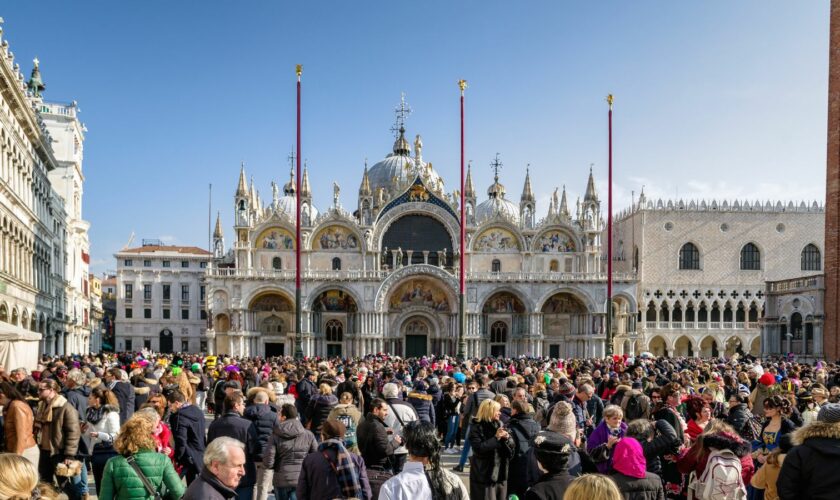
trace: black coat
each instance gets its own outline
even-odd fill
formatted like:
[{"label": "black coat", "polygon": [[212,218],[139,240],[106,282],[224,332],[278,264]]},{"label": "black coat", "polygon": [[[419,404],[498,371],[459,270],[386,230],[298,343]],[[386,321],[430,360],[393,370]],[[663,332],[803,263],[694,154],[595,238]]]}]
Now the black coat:
[{"label": "black coat", "polygon": [[[250,444],[249,433],[251,426],[251,421],[247,420],[234,411],[229,411],[209,424],[207,432],[207,444],[219,437],[229,437],[238,440],[247,446]],[[255,484],[256,478],[256,470],[254,457],[246,455],[246,464],[245,468],[246,474],[241,480],[239,486],[241,487]]]},{"label": "black coat", "polygon": [[746,403],[741,403],[730,409],[725,421],[743,438],[750,441],[756,438],[756,436],[751,436],[751,432],[748,423],[752,419],[752,415]]},{"label": "black coat", "polygon": [[495,434],[501,423],[497,421],[479,421],[474,419],[471,426],[469,438],[473,454],[471,458],[470,481],[485,484],[491,484],[504,482],[508,479],[510,458],[512,457],[515,445],[512,439],[500,440],[496,438]]},{"label": "black coat", "polygon": [[200,475],[190,484],[181,500],[227,500],[236,498],[236,491],[224,485],[207,469],[202,471]]},{"label": "black coat", "polygon": [[265,446],[270,441],[273,429],[279,422],[277,409],[268,404],[255,404],[246,408],[243,415],[251,424],[249,431],[249,435],[250,439],[247,443],[246,449],[251,459],[257,461],[262,459]]},{"label": "black coat", "polygon": [[324,421],[326,421],[331,411],[338,403],[338,399],[332,394],[323,395],[319,394],[309,400],[306,411],[306,421],[310,424],[308,427],[316,436],[320,436],[321,427]]},{"label": "black coat", "polygon": [[[79,414],[79,423],[86,422],[86,418],[88,406],[88,398],[91,392],[90,388],[86,386],[78,386],[64,392],[64,396],[72,406],[76,409]],[[82,433],[80,438],[78,456],[90,456],[93,451],[92,441],[90,437],[90,431]]]},{"label": "black coat", "polygon": [[663,420],[655,420],[656,435],[650,442],[640,437],[638,439],[642,447],[647,463],[646,471],[659,475],[661,472],[661,461],[660,457],[671,454],[677,454],[682,443],[678,438],[675,430],[667,421]]},{"label": "black coat", "polygon": [[308,454],[318,450],[314,435],[309,431],[305,429],[299,420],[295,418],[282,421],[273,429],[272,438],[264,450],[263,463],[266,469],[274,469],[273,486],[283,488],[294,487],[298,482],[303,461]]},{"label": "black coat", "polygon": [[529,489],[527,491],[524,497],[525,500],[563,500],[565,492],[569,485],[575,478],[569,475],[567,471],[557,473],[551,473],[545,474],[539,478],[538,482]]},{"label": "black coat", "polygon": [[310,401],[317,393],[317,388],[313,382],[307,378],[304,378],[296,384],[297,396],[295,401],[295,405],[299,415],[304,416]]},{"label": "black coat", "polygon": [[616,472],[609,476],[616,484],[623,495],[625,500],[665,500],[664,491],[660,477],[658,475],[648,472],[644,478],[637,478],[624,475]]},{"label": "black coat", "polygon": [[791,439],[795,446],[786,455],[777,482],[777,489],[780,500],[811,500],[836,499],[840,490],[840,476],[837,472],[840,467],[840,423],[828,423],[817,421],[794,432]]},{"label": "black coat", "polygon": [[364,459],[367,468],[390,469],[388,459],[389,456],[394,454],[395,449],[393,443],[389,438],[385,424],[381,419],[370,413],[364,419],[359,425],[357,429],[357,441],[360,453]]},{"label": "black coat", "polygon": [[175,461],[193,471],[201,471],[203,464],[203,458],[205,447],[205,419],[202,411],[193,405],[188,405],[183,407],[177,412],[171,415],[170,423],[175,445]]},{"label": "black coat", "polygon": [[521,497],[530,485],[530,481],[534,481],[539,477],[540,472],[528,453],[535,437],[541,430],[540,425],[527,414],[516,414],[511,417],[507,424],[510,433],[515,445],[514,452],[509,465],[508,495],[514,493]]},{"label": "black coat", "polygon": [[[336,474],[320,452],[310,453],[304,460],[297,485],[296,492],[297,500],[314,500],[343,498]],[[351,459],[359,472],[359,481],[362,489],[364,500],[373,500],[364,460],[358,455],[350,452]]]},{"label": "black coat", "polygon": [[120,425],[122,425],[134,414],[135,402],[135,388],[127,382],[123,382],[117,381],[111,390],[115,395],[119,403]]}]

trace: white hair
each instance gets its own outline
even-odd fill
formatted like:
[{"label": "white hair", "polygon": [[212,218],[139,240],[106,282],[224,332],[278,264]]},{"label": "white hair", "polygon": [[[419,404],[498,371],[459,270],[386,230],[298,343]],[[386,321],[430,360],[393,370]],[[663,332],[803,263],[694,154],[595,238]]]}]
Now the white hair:
[{"label": "white hair", "polygon": [[383,386],[382,393],[383,397],[387,399],[396,398],[398,397],[399,391],[398,386],[393,383],[388,383]]},{"label": "white hair", "polygon": [[85,374],[81,370],[74,368],[68,372],[67,377],[71,380],[78,386],[83,386],[86,384],[87,378]]},{"label": "white hair", "polygon": [[241,441],[228,437],[218,437],[209,443],[206,448],[203,459],[203,463],[205,467],[209,467],[213,461],[221,464],[228,465],[230,454],[230,449],[234,447],[238,448],[244,452],[245,446]]}]

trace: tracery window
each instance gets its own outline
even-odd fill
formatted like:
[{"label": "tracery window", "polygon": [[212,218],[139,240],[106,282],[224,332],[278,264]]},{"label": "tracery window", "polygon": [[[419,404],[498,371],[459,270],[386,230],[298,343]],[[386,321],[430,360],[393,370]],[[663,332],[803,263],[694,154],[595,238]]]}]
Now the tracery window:
[{"label": "tracery window", "polygon": [[340,321],[335,319],[332,319],[327,322],[325,326],[326,334],[326,338],[327,342],[341,342],[343,338],[343,325]]},{"label": "tracery window", "polygon": [[757,246],[752,243],[748,243],[741,249],[740,266],[740,270],[760,270],[760,252]]},{"label": "tracery window", "polygon": [[681,247],[679,255],[679,269],[684,270],[700,270],[700,262],[699,251],[693,243],[688,242]]},{"label": "tracery window", "polygon": [[813,244],[809,244],[802,250],[801,257],[801,270],[806,271],[817,271],[821,270],[821,254],[819,248]]},{"label": "tracery window", "polygon": [[502,321],[498,321],[493,323],[491,327],[491,343],[506,343],[507,337],[508,328],[506,323]]}]

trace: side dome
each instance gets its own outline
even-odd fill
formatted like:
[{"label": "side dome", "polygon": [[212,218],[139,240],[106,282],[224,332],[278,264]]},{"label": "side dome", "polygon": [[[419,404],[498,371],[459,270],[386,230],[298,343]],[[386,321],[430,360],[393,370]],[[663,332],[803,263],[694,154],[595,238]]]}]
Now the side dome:
[{"label": "side dome", "polygon": [[494,218],[498,214],[519,226],[519,207],[513,202],[505,198],[505,188],[498,180],[498,176],[496,176],[493,183],[488,189],[488,199],[483,202],[476,207],[475,218],[476,224],[480,224],[489,219]]}]

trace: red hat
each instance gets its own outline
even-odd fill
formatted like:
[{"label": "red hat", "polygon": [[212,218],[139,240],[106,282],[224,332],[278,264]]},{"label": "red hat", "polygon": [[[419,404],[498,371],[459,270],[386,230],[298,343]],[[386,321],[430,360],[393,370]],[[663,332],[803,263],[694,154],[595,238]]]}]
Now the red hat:
[{"label": "red hat", "polygon": [[771,373],[767,372],[765,372],[759,379],[759,383],[760,383],[766,386],[770,386],[774,384],[775,382],[775,378]]}]

